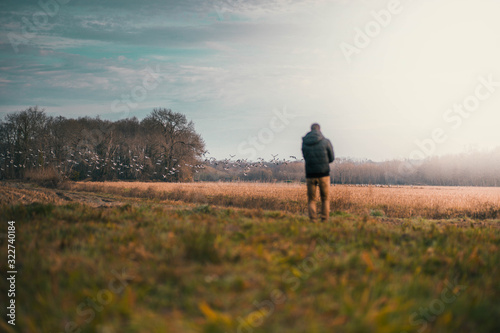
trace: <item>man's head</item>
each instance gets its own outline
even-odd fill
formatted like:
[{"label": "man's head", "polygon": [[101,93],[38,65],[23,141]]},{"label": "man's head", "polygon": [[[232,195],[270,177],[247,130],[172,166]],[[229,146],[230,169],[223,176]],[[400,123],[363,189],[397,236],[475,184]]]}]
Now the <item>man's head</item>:
[{"label": "man's head", "polygon": [[311,131],[317,130],[315,131],[320,131],[320,125],[317,123],[315,123],[311,125]]}]

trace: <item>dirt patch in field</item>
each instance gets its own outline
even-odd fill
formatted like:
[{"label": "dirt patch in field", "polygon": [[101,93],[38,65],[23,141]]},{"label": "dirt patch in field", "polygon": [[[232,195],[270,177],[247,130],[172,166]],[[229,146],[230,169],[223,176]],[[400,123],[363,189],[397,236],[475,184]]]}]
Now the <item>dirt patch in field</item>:
[{"label": "dirt patch in field", "polygon": [[67,191],[69,190],[44,188],[32,184],[26,183],[2,182],[0,185],[0,203],[9,205],[16,204],[30,204],[35,202],[44,203],[62,204],[73,203],[79,203],[95,207],[112,207],[117,205],[121,205],[125,202],[116,199],[90,193]]}]

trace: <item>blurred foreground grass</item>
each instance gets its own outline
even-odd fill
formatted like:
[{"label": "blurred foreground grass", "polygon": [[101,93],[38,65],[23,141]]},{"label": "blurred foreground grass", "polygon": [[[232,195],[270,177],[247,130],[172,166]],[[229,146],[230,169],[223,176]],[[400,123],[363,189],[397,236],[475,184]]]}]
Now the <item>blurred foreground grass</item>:
[{"label": "blurred foreground grass", "polygon": [[[17,315],[15,328],[1,321],[0,331],[9,332],[309,332],[428,332],[500,332],[500,284],[499,263],[500,229],[497,221],[400,219],[386,219],[335,212],[328,224],[310,224],[304,216],[275,211],[249,210],[207,206],[168,206],[144,200],[112,207],[95,208],[82,204],[59,205],[35,203],[28,205],[3,205],[0,211],[5,233],[7,220],[16,220]],[[8,284],[4,277],[0,283],[0,294],[4,301]],[[7,238],[0,238],[2,253],[7,253]],[[6,309],[2,300],[2,315],[4,319]]]}]

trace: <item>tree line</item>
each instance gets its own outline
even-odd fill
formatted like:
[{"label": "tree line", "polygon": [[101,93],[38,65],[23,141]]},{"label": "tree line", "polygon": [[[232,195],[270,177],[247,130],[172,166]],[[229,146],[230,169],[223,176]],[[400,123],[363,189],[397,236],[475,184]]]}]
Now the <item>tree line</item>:
[{"label": "tree line", "polygon": [[37,172],[50,172],[72,180],[111,180],[115,179],[132,180],[150,180],[187,181],[193,179],[193,173],[204,166],[198,162],[205,150],[205,143],[199,134],[194,130],[194,124],[183,115],[168,109],[155,109],[141,121],[134,117],[116,121],[103,120],[99,118],[83,117],[76,119],[69,119],[61,116],[53,117],[46,115],[43,110],[33,106],[24,111],[8,114],[0,124],[0,177],[4,179],[24,179]]},{"label": "tree line", "polygon": [[[171,182],[202,181],[305,182],[304,162],[292,156],[284,157],[272,154],[272,159],[252,161],[230,158],[220,160],[209,158],[202,137],[194,130],[194,124],[183,115],[164,108],[155,109],[141,121],[134,117],[115,121],[103,120],[99,118],[83,117],[76,119],[49,116],[39,107],[31,107],[26,110],[9,114],[0,123],[0,179],[31,179],[48,175],[62,179],[103,181],[110,180],[166,181]],[[339,158],[332,164],[331,180],[336,184],[469,186],[500,186],[500,148],[487,152],[474,152],[430,158],[423,161],[395,160],[380,162]]]}]

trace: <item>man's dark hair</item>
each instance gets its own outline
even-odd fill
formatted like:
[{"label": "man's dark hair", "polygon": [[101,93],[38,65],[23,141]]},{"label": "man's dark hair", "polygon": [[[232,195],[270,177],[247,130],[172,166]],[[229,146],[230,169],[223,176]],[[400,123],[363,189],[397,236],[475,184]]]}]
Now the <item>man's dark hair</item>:
[{"label": "man's dark hair", "polygon": [[317,123],[315,123],[311,125],[311,130],[318,130],[319,132],[320,128],[320,125]]}]

